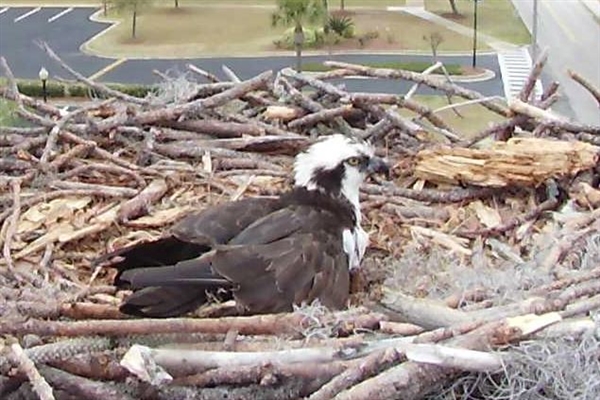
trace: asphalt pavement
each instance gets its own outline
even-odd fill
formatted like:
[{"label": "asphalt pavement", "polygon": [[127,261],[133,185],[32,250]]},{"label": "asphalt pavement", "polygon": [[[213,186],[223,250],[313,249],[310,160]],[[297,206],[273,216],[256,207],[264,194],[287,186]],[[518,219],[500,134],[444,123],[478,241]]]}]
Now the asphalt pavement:
[{"label": "asphalt pavement", "polygon": [[[582,122],[594,124],[600,124],[600,110],[597,103],[589,93],[568,76],[567,70],[571,69],[579,73],[595,85],[600,88],[600,24],[591,11],[579,0],[538,0],[538,45],[540,49],[548,48],[549,58],[545,72],[545,81],[554,80],[559,82],[565,98],[556,105],[555,109],[563,114],[573,117]],[[533,27],[533,0],[512,0],[524,22],[531,31]]]},{"label": "asphalt pavement", "polygon": [[[91,76],[106,68],[106,72],[99,77],[98,81],[149,84],[158,82],[160,78],[151,71],[157,70],[174,74],[187,72],[186,64],[191,63],[223,78],[222,65],[226,65],[234,71],[244,80],[269,69],[276,71],[282,68],[294,65],[294,58],[291,52],[289,57],[278,56],[270,57],[228,57],[173,60],[142,59],[126,61],[112,68],[107,68],[117,60],[97,57],[85,54],[80,51],[80,45],[109,26],[88,19],[97,10],[90,8],[77,8],[67,11],[67,7],[53,7],[43,8],[38,11],[31,7],[5,8],[0,8],[0,54],[6,58],[16,77],[36,79],[41,66],[45,67],[52,77],[72,78],[36,45],[36,41],[46,41],[64,61],[76,70],[86,76]],[[304,56],[305,62],[318,62],[328,59],[357,63],[393,60],[431,62],[431,57],[424,55],[403,55],[335,54],[331,56]],[[344,79],[345,87],[351,91],[395,93],[405,93],[413,83],[392,80],[358,79]],[[470,89],[476,90],[487,96],[503,95],[503,87],[496,54],[487,54],[478,56],[478,66],[494,71],[496,78],[487,81],[461,84]],[[441,57],[442,62],[470,65],[470,56],[445,56]],[[423,87],[417,93],[426,94],[434,94],[433,90]]]},{"label": "asphalt pavement", "polygon": [[0,55],[5,57],[15,76],[22,78],[37,78],[41,66],[45,66],[51,76],[58,77],[71,78],[57,63],[50,59],[39,47],[35,42],[40,41],[46,41],[63,60],[83,75],[88,76],[112,63],[114,60],[100,58],[87,55],[80,52],[79,48],[81,44],[108,27],[108,25],[90,21],[88,17],[97,10],[90,8],[82,8],[76,9],[49,23],[49,19],[64,11],[67,7],[55,7],[43,8],[39,11],[23,19],[18,19],[35,8],[9,8],[0,15]]}]

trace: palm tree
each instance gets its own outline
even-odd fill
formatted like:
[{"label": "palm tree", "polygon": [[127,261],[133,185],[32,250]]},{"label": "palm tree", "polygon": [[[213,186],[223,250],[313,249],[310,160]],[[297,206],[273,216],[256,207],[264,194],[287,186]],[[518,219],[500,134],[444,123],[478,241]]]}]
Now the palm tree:
[{"label": "palm tree", "polygon": [[272,26],[294,26],[294,43],[296,54],[296,67],[297,71],[301,71],[301,54],[303,45],[305,40],[304,35],[304,27],[306,24],[315,23],[322,20],[326,13],[322,0],[277,0],[277,9],[272,15]]}]

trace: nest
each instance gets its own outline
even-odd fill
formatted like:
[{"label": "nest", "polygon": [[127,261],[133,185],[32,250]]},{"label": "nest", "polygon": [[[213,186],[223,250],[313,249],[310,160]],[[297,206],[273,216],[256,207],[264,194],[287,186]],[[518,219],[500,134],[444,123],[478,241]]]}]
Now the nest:
[{"label": "nest", "polygon": [[[198,82],[190,76],[166,76],[156,92],[143,99],[116,92],[73,71],[46,45],[44,51],[99,96],[71,112],[20,94],[8,64],[1,60],[9,80],[2,93],[18,104],[17,114],[31,122],[31,127],[0,127],[0,176],[1,316],[0,394],[2,398],[85,399],[322,399],[569,398],[590,399],[600,397],[599,363],[600,253],[599,127],[577,123],[548,110],[557,98],[558,84],[550,85],[539,100],[530,95],[545,62],[545,53],[539,58],[517,100],[490,99],[438,76],[327,61],[333,70],[310,76],[287,69],[242,80],[228,69],[229,82],[191,65]],[[132,319],[119,313],[118,305],[125,294],[110,284],[114,272],[90,267],[96,255],[133,242],[153,239],[188,211],[247,196],[274,196],[289,186],[292,157],[317,137],[337,132],[369,139],[394,164],[391,181],[370,181],[361,190],[363,211],[372,242],[362,269],[353,277],[351,305],[345,310],[328,310],[317,303],[300,305],[291,314],[230,316],[231,304],[215,302],[187,317],[160,320]],[[331,80],[351,75],[408,80],[465,100],[446,107],[456,109],[475,102],[503,117],[470,139],[453,129],[432,109],[412,99],[413,89],[406,96],[349,92]],[[599,91],[574,72],[572,76],[600,102]],[[398,112],[408,108],[412,116]]]}]

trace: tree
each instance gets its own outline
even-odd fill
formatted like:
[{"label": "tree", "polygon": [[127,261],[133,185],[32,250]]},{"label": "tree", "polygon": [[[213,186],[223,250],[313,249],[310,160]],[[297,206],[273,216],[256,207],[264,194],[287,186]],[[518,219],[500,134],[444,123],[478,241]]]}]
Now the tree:
[{"label": "tree", "polygon": [[456,0],[449,0],[452,11],[453,14],[458,15],[460,14],[456,4]]},{"label": "tree", "polygon": [[322,0],[277,0],[277,9],[272,15],[272,26],[290,26],[294,27],[294,45],[296,53],[296,69],[301,72],[301,56],[303,45],[305,40],[304,33],[304,26],[321,21],[325,18],[326,11]]},{"label": "tree", "polygon": [[178,8],[179,6],[179,0],[175,0],[175,8]]},{"label": "tree", "polygon": [[127,13],[131,13],[132,23],[132,33],[131,37],[136,38],[137,21],[137,17],[140,12],[148,8],[152,5],[153,0],[110,0],[112,1],[117,12]]},{"label": "tree", "polygon": [[423,40],[427,41],[429,44],[432,51],[433,58],[434,62],[437,62],[438,60],[437,54],[437,50],[439,46],[444,40],[443,36],[438,32],[436,31],[429,34],[430,35],[425,35],[423,36]]},{"label": "tree", "polygon": [[341,0],[340,3],[340,10],[343,11],[345,10],[345,0]]}]

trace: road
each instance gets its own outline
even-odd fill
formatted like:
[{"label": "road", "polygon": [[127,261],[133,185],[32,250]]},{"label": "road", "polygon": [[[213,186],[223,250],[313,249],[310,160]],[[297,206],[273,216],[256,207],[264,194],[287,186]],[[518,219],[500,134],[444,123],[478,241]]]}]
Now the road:
[{"label": "road", "polygon": [[[35,45],[35,40],[44,40],[73,68],[88,77],[93,75],[112,64],[115,60],[96,57],[82,53],[79,49],[83,43],[108,26],[88,19],[97,10],[90,8],[76,8],[67,12],[65,7],[43,8],[37,11],[31,7],[19,7],[0,10],[0,55],[4,56],[17,77],[36,79],[41,66],[45,66],[52,77],[72,78]],[[225,78],[220,67],[225,64],[237,73],[242,79],[246,79],[266,70],[277,70],[294,64],[294,59],[290,51],[290,57],[236,57],[202,58],[183,60],[158,60],[152,59],[128,60],[103,74],[98,80],[106,82],[141,83],[146,85],[160,80],[153,70],[183,72],[187,71],[186,64],[190,63]],[[385,80],[348,79],[343,81],[348,90],[355,91],[394,93],[404,93],[413,85],[409,82]],[[496,72],[496,78],[488,81],[462,84],[467,88],[478,91],[487,96],[504,94],[496,55],[478,55],[478,65]],[[364,63],[394,59],[431,62],[430,56],[390,55],[335,55],[331,57],[319,56],[305,57],[306,61],[321,61],[327,59],[358,63]],[[446,63],[470,64],[470,56],[448,56],[441,59]],[[433,90],[424,87],[419,89],[419,94],[433,94]]]},{"label": "road", "polygon": [[[580,0],[538,0],[538,45],[540,49],[549,48],[549,59],[546,69],[546,80],[551,79],[559,82],[563,93],[568,101],[560,101],[556,108],[560,112],[585,123],[600,124],[600,110],[597,104],[587,91],[568,76],[567,70],[571,69],[579,73],[595,85],[600,88],[600,24]],[[527,26],[531,31],[533,23],[533,0],[512,0],[515,6]]]},{"label": "road", "polygon": [[51,76],[59,76],[66,77],[65,73],[55,62],[50,60],[34,41],[47,41],[64,61],[73,66],[81,73],[87,76],[110,64],[113,60],[91,57],[80,52],[78,47],[85,41],[107,28],[107,25],[91,21],[87,18],[96,10],[89,8],[75,9],[56,20],[47,22],[53,17],[64,11],[65,7],[53,7],[45,8],[21,20],[14,21],[34,9],[30,8],[9,8],[0,15],[0,54],[6,58],[13,72],[17,77],[28,78],[37,78],[39,69],[43,65],[48,69]]}]

